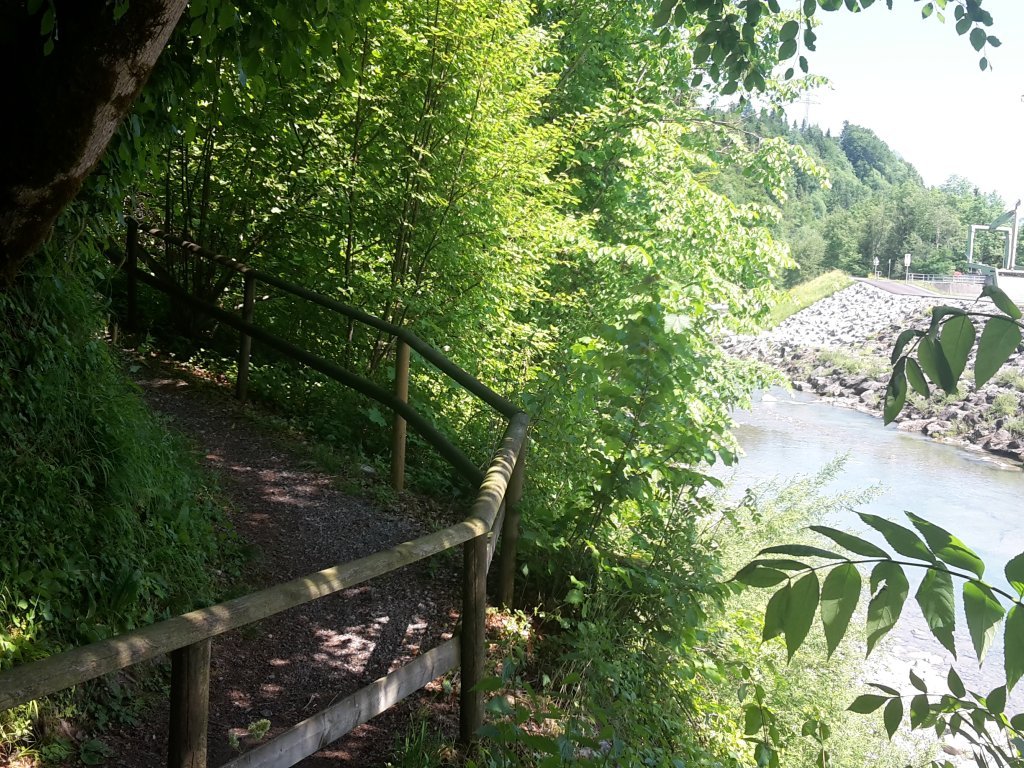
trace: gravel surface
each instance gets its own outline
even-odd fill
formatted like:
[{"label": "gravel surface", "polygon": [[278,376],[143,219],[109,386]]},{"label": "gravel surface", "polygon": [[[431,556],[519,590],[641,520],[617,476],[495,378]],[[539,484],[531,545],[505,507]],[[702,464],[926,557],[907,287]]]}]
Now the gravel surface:
[{"label": "gravel surface", "polygon": [[[390,671],[451,636],[458,608],[458,566],[455,560],[415,565],[214,639],[212,654],[209,747],[209,765],[218,766],[238,753],[229,744],[230,735],[239,736],[243,751],[250,739],[245,736],[249,724],[268,718],[271,737]],[[438,526],[403,514],[399,504],[388,510],[338,490],[334,476],[309,469],[309,462],[291,450],[287,439],[261,429],[246,409],[222,391],[163,370],[150,370],[138,380],[151,407],[197,444],[235,509],[229,513],[238,533],[255,555],[246,570],[247,592],[376,552],[424,534]],[[384,765],[394,743],[395,731],[409,721],[415,703],[409,703],[363,726],[304,762],[301,766]],[[144,768],[166,764],[167,706],[164,701],[138,725],[103,736],[113,751],[107,765]]]}]

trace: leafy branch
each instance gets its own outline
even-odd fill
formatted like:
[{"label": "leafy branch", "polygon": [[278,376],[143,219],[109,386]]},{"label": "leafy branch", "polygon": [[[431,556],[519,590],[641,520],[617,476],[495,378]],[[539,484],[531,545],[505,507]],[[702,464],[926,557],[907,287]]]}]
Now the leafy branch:
[{"label": "leafy branch", "polygon": [[[931,321],[927,330],[906,329],[897,338],[891,356],[893,370],[886,389],[883,416],[885,424],[892,422],[902,410],[905,404],[909,386],[924,398],[930,395],[928,379],[949,395],[955,392],[973,349],[977,347],[974,374],[975,386],[979,388],[992,378],[1022,343],[1022,312],[1004,292],[995,286],[986,285],[980,296],[989,298],[1002,313],[970,312],[957,307],[939,306],[933,308]],[[971,317],[988,318],[978,339]]]},{"label": "leafy branch", "polygon": [[864,512],[859,514],[862,521],[881,534],[893,552],[853,534],[817,524],[809,527],[846,551],[838,552],[812,545],[787,544],[765,548],[731,580],[750,587],[779,587],[767,602],[762,639],[783,636],[790,659],[803,644],[818,613],[830,657],[847,633],[862,592],[861,566],[870,566],[866,632],[868,655],[896,624],[911,590],[905,568],[912,567],[926,570],[915,597],[932,635],[956,658],[954,636],[956,621],[954,578],[962,582],[961,599],[972,644],[980,664],[984,660],[1001,622],[1003,626],[1005,683],[984,696],[966,690],[952,667],[947,676],[950,692],[932,700],[923,681],[912,672],[909,679],[917,691],[906,708],[903,696],[895,688],[874,684],[883,694],[863,694],[852,703],[849,710],[866,714],[883,707],[883,721],[890,739],[908,713],[911,729],[934,728],[937,734],[963,735],[971,744],[980,765],[990,758],[998,765],[1022,766],[1024,714],[1009,716],[1004,712],[1007,695],[1024,675],[1024,552],[1007,562],[1003,571],[1012,592],[984,582],[985,565],[979,556],[951,533],[908,511],[913,529]]}]

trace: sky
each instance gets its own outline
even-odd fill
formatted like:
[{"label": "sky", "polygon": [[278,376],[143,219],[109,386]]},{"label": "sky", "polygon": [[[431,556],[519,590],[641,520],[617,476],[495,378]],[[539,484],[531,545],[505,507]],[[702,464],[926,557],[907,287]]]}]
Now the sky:
[{"label": "sky", "polygon": [[871,129],[920,172],[928,186],[941,185],[951,174],[966,177],[984,192],[996,191],[1011,207],[1024,193],[1024,0],[984,0],[983,5],[993,15],[994,25],[988,32],[1000,39],[1002,46],[988,49],[989,72],[979,70],[979,56],[966,37],[955,34],[952,2],[948,4],[945,23],[921,18],[922,2],[895,0],[892,12],[880,1],[861,14],[819,11],[817,51],[808,53],[811,72],[829,77],[832,87],[811,92],[808,103],[798,103],[786,109],[791,119],[809,121],[838,135],[844,120]]}]

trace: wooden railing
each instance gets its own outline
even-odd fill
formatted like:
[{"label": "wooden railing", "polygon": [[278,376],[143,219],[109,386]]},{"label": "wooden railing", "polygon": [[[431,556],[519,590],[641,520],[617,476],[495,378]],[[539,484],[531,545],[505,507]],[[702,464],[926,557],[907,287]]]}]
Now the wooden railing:
[{"label": "wooden railing", "polygon": [[[126,253],[129,322],[135,318],[138,281],[144,282],[238,330],[241,334],[237,394],[245,398],[251,344],[253,339],[376,400],[396,414],[391,480],[404,474],[404,438],[406,421],[478,490],[468,517],[455,525],[377,553],[206,608],[198,609],[110,639],[77,648],[0,673],[0,707],[1,711],[169,653],[171,659],[170,724],[167,765],[171,768],[206,768],[211,639],[215,636],[338,592],[458,546],[463,546],[462,617],[457,636],[225,764],[225,768],[282,768],[293,765],[377,715],[442,674],[461,666],[460,739],[468,744],[482,725],[484,702],[478,686],[485,669],[486,577],[501,534],[502,542],[498,600],[508,604],[512,589],[529,417],[520,408],[501,397],[408,331],[317,293],[151,228],[143,233],[217,263],[242,275],[244,296],[239,315],[193,297],[174,282],[138,244],[139,226],[129,219]],[[385,332],[397,340],[396,390],[394,394],[253,324],[253,309],[257,280]],[[406,402],[410,348],[509,420],[499,446],[483,471]],[[140,260],[153,271],[139,269]]]}]

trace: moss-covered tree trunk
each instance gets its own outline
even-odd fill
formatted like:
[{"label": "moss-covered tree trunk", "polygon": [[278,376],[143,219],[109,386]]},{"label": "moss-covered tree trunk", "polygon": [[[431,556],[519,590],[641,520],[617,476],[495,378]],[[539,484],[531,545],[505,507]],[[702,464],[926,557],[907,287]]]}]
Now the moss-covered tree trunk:
[{"label": "moss-covered tree trunk", "polygon": [[41,247],[61,211],[73,198],[101,156],[143,86],[185,6],[187,0],[131,0],[123,5],[99,0],[57,0],[47,3],[28,3],[29,12],[21,0],[2,0],[0,7],[0,70],[7,74],[5,135],[9,136],[0,154],[0,285],[8,285],[23,261]]}]

